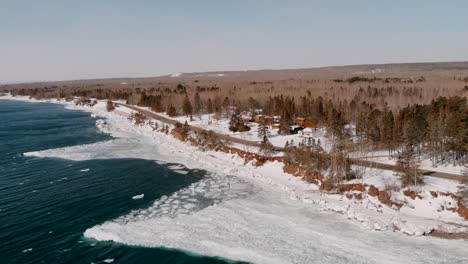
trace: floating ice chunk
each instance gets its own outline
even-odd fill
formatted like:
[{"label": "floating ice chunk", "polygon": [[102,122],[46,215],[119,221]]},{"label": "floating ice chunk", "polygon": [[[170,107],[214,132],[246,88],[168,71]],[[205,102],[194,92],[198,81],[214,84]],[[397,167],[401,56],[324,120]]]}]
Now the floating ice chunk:
[{"label": "floating ice chunk", "polygon": [[181,170],[185,169],[185,166],[181,165],[172,165],[167,167],[170,169],[173,170]]},{"label": "floating ice chunk", "polygon": [[139,194],[141,195],[136,195],[131,198],[135,200],[139,199],[143,199],[144,198],[144,194]]},{"label": "floating ice chunk", "polygon": [[102,261],[106,263],[110,263],[114,262],[114,259],[106,259]]},{"label": "floating ice chunk", "polygon": [[81,169],[80,172],[87,172],[91,170],[88,168],[84,169]]},{"label": "floating ice chunk", "polygon": [[181,174],[187,174],[190,172],[183,170],[174,170],[174,172]]},{"label": "floating ice chunk", "polygon": [[34,249],[32,248],[28,248],[30,249],[26,249],[21,252],[25,253],[30,252]]}]

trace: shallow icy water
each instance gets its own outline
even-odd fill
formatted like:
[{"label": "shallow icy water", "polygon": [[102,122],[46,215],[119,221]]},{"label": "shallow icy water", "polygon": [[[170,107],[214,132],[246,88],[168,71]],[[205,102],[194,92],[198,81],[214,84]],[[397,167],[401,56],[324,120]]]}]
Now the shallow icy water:
[{"label": "shallow icy water", "polygon": [[[161,248],[151,248],[133,247],[85,238],[83,234],[87,229],[109,220],[128,214],[133,210],[140,210],[146,208],[159,198],[173,193],[203,179],[206,174],[202,171],[196,171],[180,168],[184,174],[174,172],[169,166],[181,166],[176,164],[159,164],[149,160],[123,158],[119,159],[98,159],[78,161],[52,158],[25,157],[21,153],[98,142],[106,142],[111,137],[96,130],[96,119],[90,117],[89,113],[68,110],[59,105],[0,100],[0,193],[0,263],[106,263],[103,261],[118,263],[225,263],[222,260],[192,255],[180,251]],[[136,195],[140,199],[132,199]]]}]

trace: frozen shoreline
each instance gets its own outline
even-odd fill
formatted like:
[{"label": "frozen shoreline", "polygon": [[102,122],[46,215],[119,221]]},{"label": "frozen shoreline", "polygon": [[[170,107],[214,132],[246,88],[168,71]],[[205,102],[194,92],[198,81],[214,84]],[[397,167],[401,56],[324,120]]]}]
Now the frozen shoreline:
[{"label": "frozen shoreline", "polygon": [[[106,112],[104,102],[93,107],[75,106],[70,103],[60,102],[70,109],[83,110],[106,119],[97,123],[99,129],[112,135],[115,139],[99,143],[27,153],[25,155],[44,157],[55,157],[76,160],[134,157],[182,164],[191,169],[205,169],[213,175],[198,184],[155,202],[151,207],[86,230],[85,236],[99,240],[110,240],[131,245],[178,248],[206,255],[216,255],[232,259],[250,261],[257,263],[305,263],[313,261],[336,263],[341,262],[378,262],[392,263],[405,261],[427,263],[443,261],[467,261],[463,253],[467,245],[467,241],[446,241],[428,237],[412,238],[399,233],[367,231],[388,229],[397,224],[401,232],[418,235],[434,227],[450,229],[437,221],[414,216],[407,212],[396,212],[389,208],[378,208],[370,198],[367,205],[353,203],[340,195],[327,195],[319,193],[316,186],[306,183],[295,177],[283,173],[279,163],[270,163],[257,168],[250,164],[244,165],[244,160],[236,156],[211,151],[203,152],[162,133],[154,132],[147,126],[136,126],[127,121],[126,117]],[[213,203],[201,208],[194,208],[198,201],[190,201],[199,195],[211,199]],[[443,217],[457,221],[456,214]],[[418,250],[419,254],[412,254],[412,247]],[[14,98],[29,101],[29,99]]]}]

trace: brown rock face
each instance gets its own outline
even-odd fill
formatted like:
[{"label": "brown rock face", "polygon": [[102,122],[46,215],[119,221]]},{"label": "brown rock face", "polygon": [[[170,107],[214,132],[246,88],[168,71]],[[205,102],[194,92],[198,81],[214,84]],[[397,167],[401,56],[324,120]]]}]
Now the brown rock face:
[{"label": "brown rock face", "polygon": [[336,192],[342,193],[352,191],[364,192],[366,188],[367,185],[358,183],[359,184],[340,184],[335,187],[335,189],[338,191]]},{"label": "brown rock face", "polygon": [[363,192],[366,190],[366,186],[368,185],[362,184],[355,184],[352,189],[352,191],[356,191]]},{"label": "brown rock face", "polygon": [[327,181],[323,181],[321,187],[320,185],[320,189],[321,191],[330,192],[332,189],[333,191],[333,186]]},{"label": "brown rock face", "polygon": [[354,186],[353,184],[340,184],[336,186],[335,189],[337,192],[342,194],[343,193],[351,191]]},{"label": "brown rock face", "polygon": [[423,198],[414,191],[406,190],[403,193],[404,195],[409,197],[413,200],[415,200],[416,197],[420,198],[419,199]]},{"label": "brown rock face", "polygon": [[460,201],[458,204],[458,208],[457,213],[466,220],[468,221],[468,208],[464,206]]},{"label": "brown rock face", "polygon": [[378,198],[381,203],[391,207],[393,204],[394,203],[390,200],[390,196],[387,191],[379,191],[378,194]]},{"label": "brown rock face", "polygon": [[437,198],[438,196],[437,192],[433,191],[430,191],[430,193],[432,197]]},{"label": "brown rock face", "polygon": [[379,192],[378,187],[377,189],[374,185],[370,185],[368,192],[368,195],[375,197],[379,195]]},{"label": "brown rock face", "polygon": [[358,194],[354,193],[355,194],[351,193],[349,193],[345,195],[349,200],[350,198],[350,200],[354,198],[354,199],[358,200],[362,200],[363,196],[362,197],[362,193],[356,193]]},{"label": "brown rock face", "polygon": [[462,198],[461,196],[451,193],[448,193],[448,192],[446,193],[440,193],[440,195],[447,196],[449,196],[457,202],[459,202],[457,203],[461,202]]},{"label": "brown rock face", "polygon": [[302,178],[307,182],[318,185],[321,182],[323,182],[323,177],[321,173],[317,172],[309,172]]},{"label": "brown rock face", "polygon": [[265,162],[265,160],[261,159],[260,159],[256,161],[255,164],[256,167],[262,166]]},{"label": "brown rock face", "polygon": [[318,184],[323,181],[323,176],[320,172],[316,171],[308,170],[298,165],[285,164],[283,167],[283,171],[294,176],[301,177],[307,182],[314,184]]},{"label": "brown rock face", "polygon": [[174,129],[171,131],[171,135],[175,137],[177,139],[181,141],[185,141],[184,137],[177,131]]}]

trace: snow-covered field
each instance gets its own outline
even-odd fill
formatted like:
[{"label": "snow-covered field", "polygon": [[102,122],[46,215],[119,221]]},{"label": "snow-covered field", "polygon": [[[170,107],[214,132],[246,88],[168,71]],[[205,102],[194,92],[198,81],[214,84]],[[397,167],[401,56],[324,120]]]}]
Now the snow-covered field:
[{"label": "snow-covered field", "polygon": [[[349,200],[341,195],[329,195],[318,192],[317,187],[283,172],[280,163],[269,163],[257,168],[237,156],[209,151],[201,152],[197,148],[181,142],[168,135],[153,131],[149,126],[136,126],[130,123],[124,114],[107,113],[104,101],[93,107],[79,107],[66,103],[67,108],[87,111],[106,119],[97,122],[98,128],[116,138],[105,142],[28,153],[24,155],[81,160],[131,157],[154,160],[162,164],[166,162],[182,164],[171,169],[183,172],[185,168],[206,170],[210,172],[206,178],[169,196],[159,199],[151,206],[88,229],[84,235],[90,239],[107,240],[139,246],[177,248],[205,255],[216,255],[231,259],[263,263],[466,263],[468,259],[466,252],[468,241],[450,241],[429,237],[411,237],[404,234],[420,235],[434,228],[449,230],[458,228],[445,222],[464,223],[457,214],[449,211],[437,212],[434,201],[425,199],[411,201],[399,211],[386,207],[379,207],[377,201],[372,198],[367,198],[361,201]],[[362,181],[383,187],[387,184],[395,184],[393,173],[367,169]],[[457,190],[457,182],[430,178],[431,189],[450,191]],[[436,203],[449,203],[444,197]],[[392,232],[396,226],[401,232]]]},{"label": "snow-covered field", "polygon": [[[419,168],[421,169],[453,174],[462,175],[463,166],[456,166],[452,164],[447,164],[443,165],[433,166],[432,161],[428,158],[422,158],[419,162]],[[395,165],[397,159],[389,159],[386,151],[375,151],[365,154],[367,160],[385,164]],[[358,157],[362,155],[354,154]]]},{"label": "snow-covered field", "polygon": [[[233,132],[229,130],[229,118],[225,117],[220,119],[216,119],[214,114],[206,114],[193,116],[192,122],[188,116],[169,117],[163,113],[157,113],[163,116],[179,121],[181,123],[185,123],[185,120],[190,125],[220,133],[243,139],[251,141],[260,141],[258,134],[258,124],[253,122],[249,124],[252,130],[245,132]],[[288,135],[278,135],[278,129],[270,129],[271,135],[270,140],[273,145],[279,147],[284,147],[286,143],[293,141],[296,145],[305,138],[300,134]],[[329,141],[325,136],[325,129],[311,129],[311,133],[307,135],[310,136],[317,140],[320,140],[322,146],[325,150],[329,150],[331,145]],[[145,108],[143,109],[150,110],[149,108]]]}]

